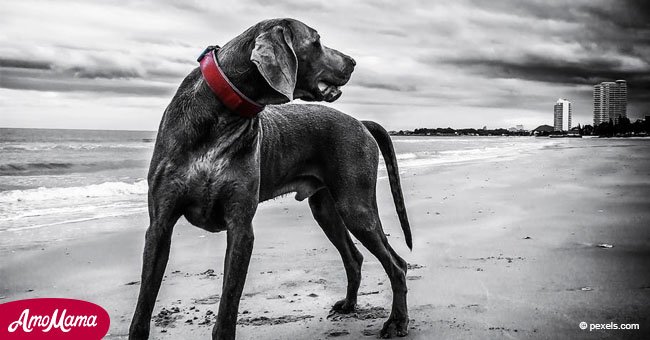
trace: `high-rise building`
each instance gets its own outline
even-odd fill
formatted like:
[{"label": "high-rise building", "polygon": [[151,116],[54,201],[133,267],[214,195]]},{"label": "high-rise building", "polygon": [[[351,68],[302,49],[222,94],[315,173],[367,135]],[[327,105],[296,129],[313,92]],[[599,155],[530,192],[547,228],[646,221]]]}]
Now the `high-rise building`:
[{"label": "high-rise building", "polygon": [[608,122],[611,118],[616,123],[620,117],[627,117],[627,85],[625,80],[618,80],[614,82],[603,82],[594,86],[594,108],[593,117],[595,126],[604,122]]},{"label": "high-rise building", "polygon": [[571,126],[572,112],[572,107],[571,102],[565,99],[559,99],[554,106],[554,131],[566,131],[570,130]]}]

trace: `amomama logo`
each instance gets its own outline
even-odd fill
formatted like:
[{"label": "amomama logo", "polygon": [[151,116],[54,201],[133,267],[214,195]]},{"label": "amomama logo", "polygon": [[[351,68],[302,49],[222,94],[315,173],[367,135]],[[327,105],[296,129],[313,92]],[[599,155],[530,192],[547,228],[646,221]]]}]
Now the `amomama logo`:
[{"label": "amomama logo", "polygon": [[19,339],[45,339],[49,340],[64,339],[83,339],[87,340],[100,339],[107,333],[110,325],[110,319],[108,313],[100,306],[86,301],[60,298],[42,298],[21,300],[0,304],[0,339],[6,340]]}]

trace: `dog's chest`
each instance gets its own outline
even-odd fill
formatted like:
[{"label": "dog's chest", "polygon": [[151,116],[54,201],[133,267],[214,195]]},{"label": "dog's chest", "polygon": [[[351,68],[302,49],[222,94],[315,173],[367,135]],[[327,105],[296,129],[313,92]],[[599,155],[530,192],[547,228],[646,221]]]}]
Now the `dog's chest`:
[{"label": "dog's chest", "polygon": [[221,148],[215,147],[203,152],[194,154],[190,162],[186,173],[189,184],[206,184],[204,182],[213,182],[221,175],[228,170],[230,163],[229,158],[225,156]]},{"label": "dog's chest", "polygon": [[223,157],[223,154],[218,150],[213,149],[200,154],[193,155],[192,160],[189,164],[186,173],[185,183],[188,189],[187,194],[187,204],[184,210],[184,217],[192,224],[207,231],[214,232],[225,230],[226,226],[223,217],[223,202],[219,197],[224,196],[224,192],[229,186],[228,181],[233,178],[234,171],[232,161],[229,157]]},{"label": "dog's chest", "polygon": [[226,180],[232,180],[234,174],[238,172],[238,169],[250,167],[259,161],[259,136],[255,125],[248,123],[229,129],[225,129],[217,135],[206,137],[207,143],[190,154],[187,164],[186,177],[188,184],[193,185],[210,185],[218,184]]}]

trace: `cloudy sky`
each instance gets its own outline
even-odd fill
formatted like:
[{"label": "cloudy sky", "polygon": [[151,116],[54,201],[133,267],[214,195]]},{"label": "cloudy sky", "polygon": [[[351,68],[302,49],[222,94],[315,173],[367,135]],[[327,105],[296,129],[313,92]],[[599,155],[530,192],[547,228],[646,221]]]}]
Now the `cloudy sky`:
[{"label": "cloudy sky", "polygon": [[249,0],[204,1],[178,0],[152,1],[66,1],[3,0],[0,15],[0,127],[33,127],[155,130],[165,107],[184,76],[196,65],[195,58],[206,45],[224,43],[258,21],[275,17],[294,17],[318,30],[324,44],[355,57],[358,65],[340,100],[330,105],[361,119],[373,119],[392,129],[423,127],[509,127],[521,123],[529,130],[541,124],[552,124],[553,105],[560,96],[574,102],[574,122],[591,123],[593,83],[626,78],[629,88],[628,115],[634,119],[650,113],[650,1],[639,0],[505,1]]}]

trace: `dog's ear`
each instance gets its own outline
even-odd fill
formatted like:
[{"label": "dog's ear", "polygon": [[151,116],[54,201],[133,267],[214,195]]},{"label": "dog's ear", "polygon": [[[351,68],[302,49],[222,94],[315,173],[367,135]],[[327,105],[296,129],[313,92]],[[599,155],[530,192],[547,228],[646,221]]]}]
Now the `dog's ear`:
[{"label": "dog's ear", "polygon": [[250,59],[257,67],[260,73],[271,87],[289,99],[289,101],[293,100],[293,94],[296,84],[298,63],[288,31],[281,26],[276,26],[261,34],[256,38],[255,43]]}]

